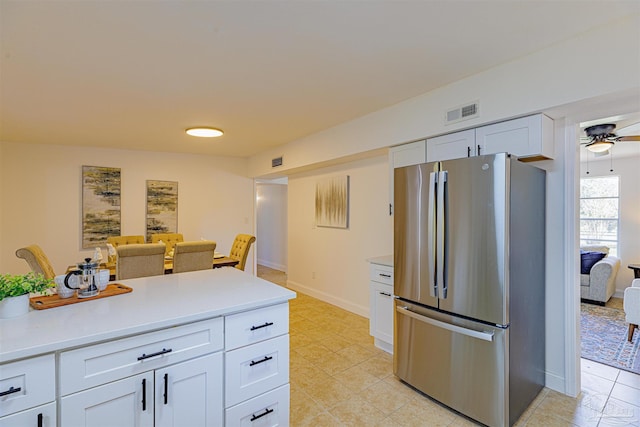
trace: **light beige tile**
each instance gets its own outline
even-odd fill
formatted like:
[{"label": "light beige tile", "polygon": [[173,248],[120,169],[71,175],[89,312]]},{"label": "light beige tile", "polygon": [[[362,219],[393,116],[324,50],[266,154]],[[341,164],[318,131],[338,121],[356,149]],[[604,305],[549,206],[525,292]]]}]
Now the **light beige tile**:
[{"label": "light beige tile", "polygon": [[441,407],[425,398],[423,399],[413,399],[390,415],[391,419],[403,426],[449,426],[458,418],[454,413]]},{"label": "light beige tile", "polygon": [[321,344],[335,352],[336,352],[352,345],[352,342],[340,336],[335,335],[330,337],[327,337],[319,341]]},{"label": "light beige tile", "polygon": [[371,386],[380,381],[380,378],[373,375],[360,365],[357,365],[335,375],[334,377],[346,387],[355,392],[359,392]]},{"label": "light beige tile", "polygon": [[375,356],[362,362],[360,365],[373,375],[379,378],[384,378],[389,376],[393,374],[393,370],[392,361],[384,357]]},{"label": "light beige tile", "polygon": [[573,423],[568,422],[552,413],[543,411],[538,408],[531,416],[527,421],[525,425],[528,427],[581,427]]},{"label": "light beige tile", "polygon": [[331,352],[326,354],[319,359],[315,361],[318,367],[328,374],[331,375],[335,375],[348,369],[356,365],[355,364],[342,356],[336,353]]},{"label": "light beige tile", "polygon": [[291,426],[296,426],[307,427],[305,426],[314,427],[340,427],[344,426],[340,421],[327,412],[323,412],[304,423],[299,423],[301,424],[291,422]]},{"label": "light beige tile", "polygon": [[327,355],[327,353],[333,353],[330,349],[316,342],[312,342],[312,343],[304,346],[296,347],[296,352],[301,355],[305,358],[311,361],[315,362]]},{"label": "light beige tile", "polygon": [[585,359],[581,359],[581,371],[584,372],[599,376],[612,381],[615,381],[620,371],[616,368]]},{"label": "light beige tile", "polygon": [[640,389],[628,386],[620,383],[616,383],[613,388],[611,393],[611,397],[625,402],[633,404],[637,404],[640,400]]},{"label": "light beige tile", "polygon": [[342,349],[336,352],[339,356],[343,357],[355,365],[363,362],[373,357],[374,354],[372,349],[367,349],[366,346],[362,346],[357,344],[355,344],[348,347]]},{"label": "light beige tile", "polygon": [[384,414],[372,404],[356,396],[337,404],[328,412],[345,425],[354,426],[372,426],[376,424],[376,422],[384,418]]},{"label": "light beige tile", "polygon": [[326,411],[324,407],[315,402],[308,394],[299,388],[292,387],[290,399],[290,421],[291,425],[313,425],[309,423],[316,417]]},{"label": "light beige tile", "polygon": [[330,409],[338,403],[348,399],[355,394],[346,388],[337,380],[333,378],[328,379],[317,383],[312,388],[305,388],[305,391],[318,403],[322,405],[327,409]]},{"label": "light beige tile", "polygon": [[584,392],[577,398],[572,398],[554,391],[550,391],[533,413],[526,425],[531,425],[531,420],[539,417],[541,413],[546,414],[552,414],[570,423],[584,427],[596,427],[606,400],[599,395],[593,395],[588,392]]},{"label": "light beige tile", "polygon": [[312,389],[318,384],[331,379],[331,376],[317,367],[310,365],[303,365],[290,368],[290,382],[293,384],[298,385],[304,389]]},{"label": "light beige tile", "polygon": [[372,404],[387,416],[409,403],[413,398],[404,394],[395,392],[394,387],[390,384],[384,381],[380,381],[361,391],[359,394],[363,399]]}]

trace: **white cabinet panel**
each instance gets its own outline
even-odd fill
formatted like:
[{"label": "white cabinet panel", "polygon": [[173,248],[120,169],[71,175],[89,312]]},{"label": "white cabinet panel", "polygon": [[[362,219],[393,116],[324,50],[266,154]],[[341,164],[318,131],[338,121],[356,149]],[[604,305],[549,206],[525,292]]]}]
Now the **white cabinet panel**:
[{"label": "white cabinet panel", "polygon": [[228,316],[225,319],[225,349],[228,351],[240,347],[262,341],[288,333],[289,326],[288,303],[285,303]]},{"label": "white cabinet panel", "polygon": [[427,162],[441,161],[460,158],[469,157],[476,155],[475,132],[472,128],[471,130],[462,131],[427,139],[426,148],[427,158]]},{"label": "white cabinet panel", "polygon": [[374,343],[377,347],[393,354],[393,267],[386,265],[370,263],[370,333],[374,338]]},{"label": "white cabinet panel", "polygon": [[223,422],[223,376],[222,353],[216,353],[155,371],[155,427],[174,427],[191,426],[214,427],[221,426]]},{"label": "white cabinet panel", "polygon": [[394,192],[394,169],[401,167],[424,163],[426,162],[426,141],[422,140],[397,146],[391,147],[389,151],[389,170],[390,175],[389,198],[389,215],[393,214]]},{"label": "white cabinet panel", "polygon": [[290,386],[287,384],[281,387],[232,407],[226,410],[225,423],[225,427],[274,427],[278,426],[282,427],[289,426],[289,400]]},{"label": "white cabinet panel", "polygon": [[53,354],[46,355],[0,365],[0,414],[7,415],[53,401],[55,397],[55,360]]},{"label": "white cabinet panel", "polygon": [[543,158],[553,158],[553,122],[549,117],[539,114],[476,128],[476,144],[481,147],[480,154],[491,154],[503,152],[526,158],[531,157],[533,161]]},{"label": "white cabinet panel", "polygon": [[225,406],[229,407],[260,394],[285,384],[289,382],[289,334],[275,338],[225,353]]},{"label": "white cabinet panel", "polygon": [[56,406],[55,401],[47,404],[9,415],[0,418],[0,427],[56,427]]},{"label": "white cabinet panel", "polygon": [[61,398],[61,425],[77,427],[145,427],[154,425],[153,372],[147,372],[67,396]]}]

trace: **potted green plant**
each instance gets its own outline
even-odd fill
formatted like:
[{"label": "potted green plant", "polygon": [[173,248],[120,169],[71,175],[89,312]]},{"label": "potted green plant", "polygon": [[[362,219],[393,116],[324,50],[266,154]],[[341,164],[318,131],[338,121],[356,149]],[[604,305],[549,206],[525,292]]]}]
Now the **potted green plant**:
[{"label": "potted green plant", "polygon": [[31,272],[23,275],[14,275],[8,274],[0,275],[0,318],[6,318],[15,317],[27,313],[29,308],[29,294],[42,292],[54,286],[54,281],[51,279],[47,279],[42,275]]}]

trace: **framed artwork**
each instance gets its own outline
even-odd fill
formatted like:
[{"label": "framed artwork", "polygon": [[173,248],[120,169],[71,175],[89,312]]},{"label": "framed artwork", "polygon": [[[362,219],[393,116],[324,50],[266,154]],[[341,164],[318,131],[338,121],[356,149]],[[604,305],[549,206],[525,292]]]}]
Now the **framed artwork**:
[{"label": "framed artwork", "polygon": [[106,245],[106,239],[110,236],[119,236],[121,232],[121,170],[117,168],[90,166],[82,166],[82,249],[88,249]]},{"label": "framed artwork", "polygon": [[150,234],[165,233],[173,233],[177,232],[177,218],[178,196],[178,182],[170,181],[146,180],[147,185],[146,194],[147,199],[146,222],[146,237],[147,241],[151,241]]},{"label": "framed artwork", "polygon": [[316,225],[319,227],[342,228],[348,228],[349,209],[349,175],[334,177],[321,180],[316,183],[315,204],[315,213]]}]

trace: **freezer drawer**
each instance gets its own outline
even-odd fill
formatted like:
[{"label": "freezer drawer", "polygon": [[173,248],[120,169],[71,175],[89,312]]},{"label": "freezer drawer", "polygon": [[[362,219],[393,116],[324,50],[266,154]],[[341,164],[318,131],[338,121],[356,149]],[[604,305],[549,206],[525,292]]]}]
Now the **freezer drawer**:
[{"label": "freezer drawer", "polygon": [[396,299],[395,315],[394,360],[394,372],[399,378],[433,398],[458,411],[489,426],[508,426],[508,356],[506,351],[508,343],[508,329],[502,329],[467,320],[461,319],[405,302]]}]

